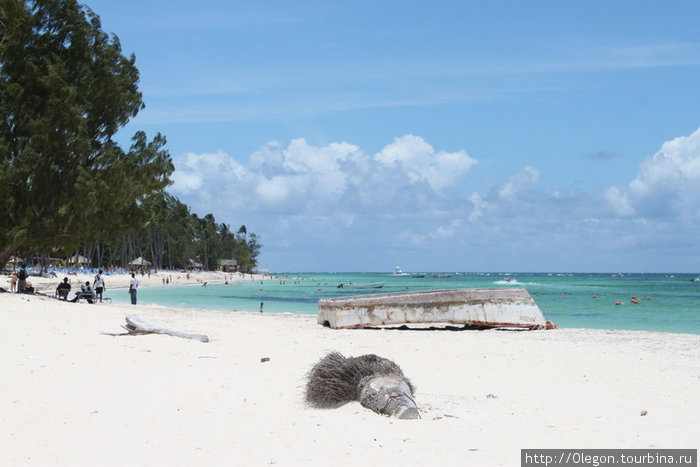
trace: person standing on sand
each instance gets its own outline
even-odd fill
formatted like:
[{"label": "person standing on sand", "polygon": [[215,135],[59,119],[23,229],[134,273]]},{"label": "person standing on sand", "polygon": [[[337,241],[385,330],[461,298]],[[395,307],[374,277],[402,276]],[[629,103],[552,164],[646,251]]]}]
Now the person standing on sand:
[{"label": "person standing on sand", "polygon": [[129,291],[131,298],[131,304],[136,306],[137,302],[137,290],[139,283],[139,282],[134,273],[132,273],[132,278],[130,284]]},{"label": "person standing on sand", "polygon": [[26,280],[28,276],[25,266],[22,266],[18,274],[18,290],[16,290],[20,293],[24,293],[25,292]]},{"label": "person standing on sand", "polygon": [[103,273],[102,269],[98,269],[98,273],[95,277],[94,284],[93,284],[96,296],[96,298],[99,297],[100,304],[102,302],[103,294],[103,290],[105,290],[105,285],[103,277]]},{"label": "person standing on sand", "polygon": [[11,278],[11,292],[17,292],[17,287],[18,277],[16,272],[13,272]]}]

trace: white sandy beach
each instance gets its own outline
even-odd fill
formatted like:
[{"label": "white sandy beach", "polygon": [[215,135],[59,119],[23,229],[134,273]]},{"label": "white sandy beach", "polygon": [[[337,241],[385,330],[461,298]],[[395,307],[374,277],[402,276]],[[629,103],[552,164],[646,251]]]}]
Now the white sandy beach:
[{"label": "white sandy beach", "polygon": [[[0,293],[0,357],[3,376],[0,382],[0,465],[315,465],[520,465],[520,448],[697,448],[700,432],[700,335],[565,329],[527,332],[469,331],[335,330],[317,325],[315,316],[184,310],[138,305],[66,303],[47,297]],[[415,385],[421,420],[397,420],[378,415],[353,402],[333,411],[308,408],[303,404],[305,373],[331,349],[353,357],[371,352],[396,361]],[[120,333],[126,314],[137,314],[145,320],[171,329],[209,335],[208,344],[166,335],[108,336],[101,332]],[[115,278],[107,277],[107,287],[117,287]],[[152,277],[152,285],[160,285],[161,277]]]},{"label": "white sandy beach", "polygon": [[[187,273],[163,270],[158,272],[149,274],[136,274],[140,287],[157,286],[165,285],[163,280],[168,279],[168,285],[194,285],[206,282],[211,283],[230,281],[257,280],[269,279],[269,276],[235,273],[225,273],[217,271],[201,272],[191,272],[188,279]],[[67,276],[72,286],[69,299],[74,296],[74,291],[80,289],[80,285],[86,282],[94,283],[94,274],[79,274],[61,275],[49,278],[32,276],[28,278],[28,282],[34,286],[36,290],[45,294],[53,295],[58,284],[62,281]],[[130,274],[104,274],[104,278],[106,290],[129,288],[131,278]],[[5,277],[0,286],[10,291],[9,277]]]}]

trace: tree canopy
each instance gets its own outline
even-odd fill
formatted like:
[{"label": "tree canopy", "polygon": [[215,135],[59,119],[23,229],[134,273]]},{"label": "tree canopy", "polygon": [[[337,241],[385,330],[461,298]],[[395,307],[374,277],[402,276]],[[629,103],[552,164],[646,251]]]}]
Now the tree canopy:
[{"label": "tree canopy", "polygon": [[128,151],[123,150],[113,139],[115,133],[144,107],[138,87],[139,73],[135,65],[135,56],[123,57],[118,37],[102,32],[98,15],[73,0],[4,0],[3,5],[3,34],[0,57],[0,172],[2,229],[0,239],[4,252],[31,249],[75,248],[82,241],[120,233],[143,222],[143,201],[169,185],[173,166],[161,134],[149,142],[143,132],[137,132]]},{"label": "tree canopy", "polygon": [[235,235],[226,224],[218,224],[210,213],[201,219],[185,205],[165,192],[174,168],[163,136],[158,134],[150,141],[142,130],[135,133],[128,149],[121,148],[114,140],[115,134],[145,106],[138,88],[139,75],[134,56],[124,57],[117,37],[102,31],[99,17],[88,7],[71,0],[0,0],[0,265],[11,255],[67,255],[81,250],[97,265],[126,265],[133,255],[151,257],[157,267],[182,268],[193,258],[198,258],[206,268],[215,268],[219,259],[235,259],[240,270],[251,270],[261,249],[257,236],[242,226]]},{"label": "tree canopy", "polygon": [[221,260],[232,260],[236,262],[235,269],[246,272],[257,266],[256,260],[260,252],[261,246],[258,235],[252,233],[248,233],[243,225],[235,235],[229,225],[217,222],[212,214],[207,214],[202,218],[191,212],[187,206],[171,195],[163,193],[164,195],[150,198],[144,205],[149,220],[145,228],[135,231],[129,231],[117,242],[111,242],[86,244],[82,250],[84,255],[92,259],[93,263],[99,265],[105,264],[124,265],[131,259],[141,256],[150,259],[156,268],[179,269],[194,267],[190,260],[195,260],[206,269],[217,269]]}]

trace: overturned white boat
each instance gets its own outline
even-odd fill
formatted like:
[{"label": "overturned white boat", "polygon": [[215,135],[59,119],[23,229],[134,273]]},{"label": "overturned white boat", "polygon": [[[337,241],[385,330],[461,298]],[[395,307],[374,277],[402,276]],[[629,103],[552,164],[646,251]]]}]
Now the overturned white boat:
[{"label": "overturned white boat", "polygon": [[525,288],[485,288],[475,289],[428,290],[342,297],[318,300],[318,323],[333,328],[347,328],[380,327],[408,325],[426,325],[461,326],[465,328],[482,329],[493,328],[536,329],[547,329],[557,327],[546,319]]}]

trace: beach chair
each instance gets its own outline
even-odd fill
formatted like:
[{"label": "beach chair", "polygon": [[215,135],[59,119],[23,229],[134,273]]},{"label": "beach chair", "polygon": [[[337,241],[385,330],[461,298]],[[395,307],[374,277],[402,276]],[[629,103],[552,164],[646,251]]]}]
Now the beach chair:
[{"label": "beach chair", "polygon": [[94,294],[80,291],[75,291],[76,295],[73,300],[70,301],[72,302],[76,302],[80,300],[80,299],[84,299],[90,304],[94,303]]},{"label": "beach chair", "polygon": [[56,298],[66,300],[70,291],[69,289],[62,288],[58,288],[55,293]]}]

